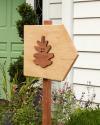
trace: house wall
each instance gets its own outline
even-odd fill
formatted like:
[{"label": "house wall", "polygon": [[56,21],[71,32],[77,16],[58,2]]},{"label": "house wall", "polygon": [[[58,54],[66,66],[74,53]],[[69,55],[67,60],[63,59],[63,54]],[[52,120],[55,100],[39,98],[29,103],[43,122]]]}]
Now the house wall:
[{"label": "house wall", "polygon": [[74,22],[73,29],[73,33],[74,41],[78,51],[79,51],[79,57],[77,61],[74,66],[74,72],[73,77],[74,87],[78,100],[80,97],[82,92],[85,92],[87,96],[85,96],[85,100],[88,98],[89,92],[91,97],[94,93],[95,95],[96,93],[95,102],[100,103],[100,27],[100,1],[92,0],[74,0],[73,5],[74,3],[74,11],[73,24]]}]

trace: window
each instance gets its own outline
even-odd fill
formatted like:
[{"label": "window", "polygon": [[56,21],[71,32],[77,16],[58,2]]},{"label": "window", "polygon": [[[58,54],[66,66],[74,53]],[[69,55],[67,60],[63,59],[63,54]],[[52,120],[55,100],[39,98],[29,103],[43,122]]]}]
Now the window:
[{"label": "window", "polygon": [[38,19],[38,24],[42,24],[42,0],[35,0],[34,2],[34,6]]}]

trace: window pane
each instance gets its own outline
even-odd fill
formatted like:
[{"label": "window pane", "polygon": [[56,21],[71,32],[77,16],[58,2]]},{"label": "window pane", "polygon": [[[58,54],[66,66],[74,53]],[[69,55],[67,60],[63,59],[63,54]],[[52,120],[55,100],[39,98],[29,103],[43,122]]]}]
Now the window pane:
[{"label": "window pane", "polygon": [[38,17],[38,24],[42,24],[42,0],[35,0],[34,4],[35,2],[34,8],[35,6],[35,9],[36,13]]}]

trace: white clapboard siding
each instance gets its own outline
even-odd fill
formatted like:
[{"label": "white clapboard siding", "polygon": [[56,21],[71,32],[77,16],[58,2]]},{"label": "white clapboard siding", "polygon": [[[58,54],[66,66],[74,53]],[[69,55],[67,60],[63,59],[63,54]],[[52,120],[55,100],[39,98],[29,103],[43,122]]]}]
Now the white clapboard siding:
[{"label": "white clapboard siding", "polygon": [[[98,103],[100,103],[100,88],[98,87],[87,86],[81,85],[75,85],[74,83],[74,91],[77,99],[80,100],[81,96],[82,96],[82,92],[86,92],[85,93],[83,100],[86,101],[89,99],[93,99],[92,98],[95,93],[96,96],[93,101],[93,102]],[[88,94],[88,92],[89,92],[89,93]]]},{"label": "white clapboard siding", "polygon": [[74,36],[74,42],[76,47],[78,51],[87,51],[96,52],[100,52],[100,36]]},{"label": "white clapboard siding", "polygon": [[[84,1],[93,1],[93,0],[74,0],[74,2],[80,2],[81,1],[81,2],[84,2]],[[94,1],[96,1],[94,0]]]},{"label": "white clapboard siding", "polygon": [[53,24],[61,24],[62,22],[62,0],[43,0],[43,20],[52,20],[53,22]]},{"label": "white clapboard siding", "polygon": [[100,17],[100,1],[96,1],[92,2],[86,2],[82,3],[82,2],[74,4],[74,18],[78,18],[91,17]]},{"label": "white clapboard siding", "polygon": [[74,83],[83,84],[87,85],[88,84],[95,86],[100,86],[100,71],[96,70],[82,69],[80,69],[74,68],[74,72],[73,79]]},{"label": "white clapboard siding", "polygon": [[99,29],[100,25],[100,19],[75,19],[74,22],[74,34],[100,34],[100,27]]},{"label": "white clapboard siding", "polygon": [[96,103],[100,103],[100,59],[100,28],[99,30],[100,24],[100,0],[74,0],[74,18],[73,16],[74,22],[73,28],[74,38],[74,42],[76,47],[79,52],[79,56],[74,66],[75,67],[73,71],[73,81],[75,94],[78,100],[81,98],[82,92],[86,92],[84,100],[85,101],[88,99],[88,89],[90,89],[90,97],[89,97],[90,99],[93,93],[97,94],[96,95],[95,100]]},{"label": "white clapboard siding", "polygon": [[62,19],[52,19],[52,21],[54,25],[58,25],[62,23]]},{"label": "white clapboard siding", "polygon": [[58,3],[62,2],[62,0],[50,0],[50,3]]},{"label": "white clapboard siding", "polygon": [[53,18],[62,18],[62,5],[60,4],[50,4],[49,11],[50,16],[51,20]]},{"label": "white clapboard siding", "polygon": [[100,69],[100,53],[85,53],[81,52],[80,51],[79,56],[74,66],[75,67],[87,68],[96,69]]}]

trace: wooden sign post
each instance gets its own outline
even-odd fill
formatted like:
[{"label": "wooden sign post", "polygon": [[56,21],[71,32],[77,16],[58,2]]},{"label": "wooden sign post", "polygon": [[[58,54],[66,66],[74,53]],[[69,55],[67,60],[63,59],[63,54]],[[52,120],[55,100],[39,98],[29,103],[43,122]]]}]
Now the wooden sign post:
[{"label": "wooden sign post", "polygon": [[31,76],[43,78],[43,108],[42,125],[51,125],[51,80],[61,81],[65,79],[70,70],[78,56],[77,51],[69,35],[64,26],[65,25],[50,25],[53,23],[50,21],[44,21],[44,25],[25,25],[24,28],[24,75],[27,76]]},{"label": "wooden sign post", "polygon": [[[42,125],[51,125],[51,89],[52,83],[51,85],[51,80],[47,79],[43,79],[43,101],[42,99],[43,103],[43,107],[42,108],[43,112],[42,121]],[[52,23],[52,21],[44,21],[44,25],[49,25],[47,24],[51,25]]]}]

